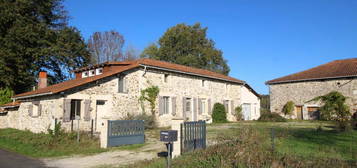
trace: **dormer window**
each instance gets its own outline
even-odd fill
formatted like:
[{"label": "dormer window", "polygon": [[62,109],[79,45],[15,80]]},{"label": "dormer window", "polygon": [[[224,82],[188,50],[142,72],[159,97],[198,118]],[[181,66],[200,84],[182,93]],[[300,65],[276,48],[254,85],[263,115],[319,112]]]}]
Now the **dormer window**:
[{"label": "dormer window", "polygon": [[89,76],[89,72],[88,71],[84,71],[83,73],[82,71],[82,78],[85,78]]},{"label": "dormer window", "polygon": [[89,76],[94,76],[95,74],[95,70],[90,70],[89,72]]},{"label": "dormer window", "polygon": [[97,68],[96,71],[96,75],[99,75],[103,73],[103,68]]}]

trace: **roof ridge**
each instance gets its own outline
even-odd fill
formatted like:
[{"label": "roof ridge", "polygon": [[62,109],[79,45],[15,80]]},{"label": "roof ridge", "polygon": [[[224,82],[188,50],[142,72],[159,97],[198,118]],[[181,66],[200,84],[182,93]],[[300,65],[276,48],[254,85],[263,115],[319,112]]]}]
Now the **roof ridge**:
[{"label": "roof ridge", "polygon": [[264,82],[267,84],[272,84],[298,81],[313,80],[326,79],[335,78],[350,77],[357,76],[357,58],[349,58],[347,59],[343,59],[331,61],[311,68],[301,71],[287,75]]}]

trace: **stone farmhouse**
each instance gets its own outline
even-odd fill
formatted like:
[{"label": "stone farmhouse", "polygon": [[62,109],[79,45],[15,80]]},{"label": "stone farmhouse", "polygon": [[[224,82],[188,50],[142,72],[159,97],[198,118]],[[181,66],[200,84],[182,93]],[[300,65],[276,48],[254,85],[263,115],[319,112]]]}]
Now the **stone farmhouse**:
[{"label": "stone farmhouse", "polygon": [[140,104],[139,99],[142,90],[152,86],[158,86],[160,91],[156,104],[156,116],[159,126],[169,126],[173,118],[183,118],[190,121],[203,120],[211,122],[211,116],[214,103],[218,102],[224,104],[228,113],[227,117],[230,122],[235,120],[233,113],[235,107],[242,105],[245,120],[253,120],[260,117],[260,99],[258,94],[244,81],[210,71],[149,59],[139,59],[134,61],[114,62],[108,62],[75,70],[75,78],[55,85],[47,86],[47,72],[40,72],[38,89],[36,90],[16,95],[13,98],[14,102],[2,106],[0,114],[0,128],[8,127],[36,132],[44,132],[54,126],[55,121],[62,121],[62,127],[67,130],[76,129],[78,125],[81,130],[87,131],[92,129],[98,133],[106,120],[116,120],[125,118],[128,114],[135,115],[144,112],[150,114],[150,107],[148,103]]},{"label": "stone farmhouse", "polygon": [[270,110],[273,112],[281,113],[284,105],[289,101],[293,101],[295,105],[295,111],[291,117],[297,119],[317,119],[319,116],[318,108],[322,105],[318,102],[310,102],[308,101],[318,96],[324,95],[332,91],[338,91],[348,98],[346,102],[350,107],[351,113],[355,113],[357,110],[357,58],[353,58],[351,59],[337,60],[300,72],[293,74],[268,81],[265,84],[269,85],[270,92]]}]

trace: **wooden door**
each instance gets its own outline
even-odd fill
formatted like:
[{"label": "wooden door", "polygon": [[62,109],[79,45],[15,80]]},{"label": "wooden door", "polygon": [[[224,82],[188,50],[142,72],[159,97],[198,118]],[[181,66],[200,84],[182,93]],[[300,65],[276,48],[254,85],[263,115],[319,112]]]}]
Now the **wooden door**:
[{"label": "wooden door", "polygon": [[303,110],[302,106],[296,106],[296,115],[298,120],[302,120],[303,118]]}]

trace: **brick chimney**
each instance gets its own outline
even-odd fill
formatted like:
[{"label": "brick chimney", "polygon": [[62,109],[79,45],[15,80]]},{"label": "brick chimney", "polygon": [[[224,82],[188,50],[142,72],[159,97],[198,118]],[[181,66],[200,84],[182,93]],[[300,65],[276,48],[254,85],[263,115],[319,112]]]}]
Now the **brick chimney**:
[{"label": "brick chimney", "polygon": [[38,85],[38,89],[44,88],[47,87],[47,72],[45,71],[40,71],[39,74]]}]

